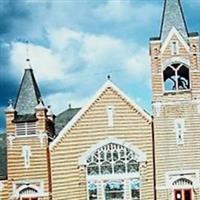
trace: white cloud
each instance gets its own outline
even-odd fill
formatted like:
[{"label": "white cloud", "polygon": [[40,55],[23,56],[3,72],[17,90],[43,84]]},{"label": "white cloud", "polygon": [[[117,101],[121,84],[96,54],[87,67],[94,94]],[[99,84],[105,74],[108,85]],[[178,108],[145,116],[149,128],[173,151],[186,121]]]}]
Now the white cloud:
[{"label": "white cloud", "polygon": [[109,0],[103,5],[101,5],[93,11],[95,15],[103,20],[107,21],[111,21],[109,20],[120,22],[130,20],[132,14],[132,10],[130,2],[127,0],[119,0],[113,1],[115,0]]},{"label": "white cloud", "polygon": [[[51,51],[51,50],[46,48],[42,46],[30,44],[29,47],[30,54],[31,60],[31,66],[33,67],[38,79],[46,81],[59,79],[63,77],[63,66],[59,58],[59,55],[56,55],[56,53]],[[19,42],[14,43],[14,41],[11,46],[10,58],[11,64],[14,68],[13,72],[16,77],[16,71],[21,73],[24,69],[28,67],[28,63],[26,61],[26,44]]]},{"label": "white cloud", "polygon": [[148,51],[144,48],[141,48],[134,52],[132,57],[129,58],[125,61],[124,66],[128,73],[132,75],[133,77],[139,79],[137,80],[142,80],[149,81],[150,67],[150,60],[148,55]]},{"label": "white cloud", "polygon": [[87,35],[86,35],[84,39],[84,42],[83,47],[81,51],[81,56],[87,64],[89,66],[95,67],[99,67],[99,70],[104,69],[110,67],[119,67],[120,62],[121,62],[126,55],[125,56],[127,50],[125,47],[124,43],[118,39],[107,36]]},{"label": "white cloud", "polygon": [[[91,95],[91,91],[97,90],[99,86],[99,79],[94,75],[101,74],[115,73],[116,70],[120,72],[117,77],[119,78],[118,82],[123,81],[123,78],[130,78],[136,81],[146,80],[149,68],[148,55],[144,48],[139,46],[134,43],[130,44],[118,38],[105,35],[98,35],[81,32],[65,28],[55,30],[49,30],[48,36],[49,44],[50,44],[49,48],[33,44],[30,44],[30,52],[31,62],[37,78],[40,82],[44,82],[47,86],[49,81],[51,81],[51,85],[59,90],[57,93],[48,95],[46,98],[56,112],[60,111],[64,107],[71,102],[77,106],[80,101],[85,103],[86,95]],[[11,55],[11,63],[15,70],[12,71],[22,71],[22,69],[26,68],[27,63],[25,62],[26,56],[26,45],[23,43],[17,42],[12,44]],[[71,87],[71,91],[65,91],[69,89]],[[62,88],[62,92],[59,92]]]},{"label": "white cloud", "polygon": [[106,21],[109,22],[115,22],[119,23],[128,22],[137,26],[148,24],[148,25],[154,22],[153,18],[154,19],[155,19],[160,16],[159,15],[161,10],[160,5],[156,4],[153,5],[152,2],[140,2],[128,0],[107,0],[105,4],[101,5],[94,10],[94,15],[100,20]]},{"label": "white cloud", "polygon": [[71,45],[70,42],[72,43],[73,41],[80,42],[81,42],[82,36],[83,34],[81,32],[75,31],[74,30],[62,27],[58,30],[56,29],[52,29],[48,31],[48,37],[50,44],[51,48],[59,51],[63,51],[66,47]]},{"label": "white cloud", "polygon": [[82,107],[88,100],[88,98],[86,97],[82,97],[80,100],[80,96],[76,93],[70,93],[70,91],[68,92],[62,92],[48,95],[45,99],[45,101],[47,104],[52,106],[53,113],[54,111],[56,115],[57,114],[68,108],[69,104],[71,104],[72,108],[75,107]]}]

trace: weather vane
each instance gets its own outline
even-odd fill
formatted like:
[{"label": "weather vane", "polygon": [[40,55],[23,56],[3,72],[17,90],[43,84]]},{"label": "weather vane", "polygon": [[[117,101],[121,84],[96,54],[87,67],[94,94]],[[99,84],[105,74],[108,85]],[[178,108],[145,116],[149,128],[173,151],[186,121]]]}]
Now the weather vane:
[{"label": "weather vane", "polygon": [[29,41],[26,41],[26,62],[28,63],[28,67],[30,70],[31,66],[29,54]]}]

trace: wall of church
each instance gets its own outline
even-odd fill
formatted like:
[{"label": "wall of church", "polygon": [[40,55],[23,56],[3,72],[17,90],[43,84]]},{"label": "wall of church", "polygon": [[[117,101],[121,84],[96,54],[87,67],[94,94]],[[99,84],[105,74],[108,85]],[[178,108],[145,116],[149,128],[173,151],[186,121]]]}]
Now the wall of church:
[{"label": "wall of church", "polygon": [[[30,184],[31,185],[35,185],[39,187],[39,188],[43,187],[44,193],[48,194],[49,190],[48,176],[47,148],[46,143],[47,145],[47,139],[45,138],[44,137],[42,142],[39,137],[36,135],[37,136],[32,136],[21,138],[15,138],[12,142],[12,144],[8,142],[8,160],[7,164],[8,170],[8,176],[9,194],[13,194],[13,185],[16,185],[16,190],[22,185]],[[23,154],[23,146],[29,146],[31,151],[30,158],[30,165],[29,167],[25,167],[25,156],[27,156]]]},{"label": "wall of church", "polygon": [[[86,169],[82,166],[78,165],[79,158],[92,146],[109,137],[113,137],[124,140],[124,141],[133,145],[143,151],[147,157],[147,165],[141,168],[141,174],[140,178],[141,184],[141,200],[154,200],[153,177],[153,166],[152,143],[152,138],[151,121],[149,121],[145,118],[131,105],[121,96],[117,92],[110,88],[107,88],[93,104],[89,108],[84,115],[80,118],[57,144],[52,148],[51,152],[52,174],[52,180],[53,198],[57,200],[69,200],[73,199],[80,200],[87,200]],[[108,122],[106,112],[106,107],[112,105],[114,108],[114,127],[108,127]],[[98,198],[103,199],[101,195]]]},{"label": "wall of church", "polygon": [[[182,37],[185,46],[176,35],[173,35],[166,45],[166,40],[162,45],[160,41],[152,42],[150,46],[151,51],[152,71],[153,102],[154,114],[155,153],[156,181],[157,200],[169,200],[174,199],[174,189],[178,187],[187,188],[191,187],[194,199],[200,199],[199,187],[200,187],[199,181],[200,153],[199,145],[200,137],[200,126],[199,122],[200,116],[199,104],[200,90],[200,79],[199,58],[199,39],[198,37],[190,38],[188,44]],[[163,87],[163,69],[166,65],[177,61],[181,61],[189,66],[190,74],[190,83],[191,81],[190,89],[187,91],[172,92],[166,93]],[[175,122],[178,118],[184,121],[183,136],[183,140],[182,144],[177,144],[177,132]],[[178,186],[173,184],[174,181],[182,178],[191,180],[193,185],[183,185]],[[171,43],[174,41],[178,41],[179,53],[176,55],[172,55]],[[166,46],[164,50],[163,49],[164,44]]]},{"label": "wall of church", "polygon": [[8,200],[8,187],[7,180],[0,180],[0,200]]}]

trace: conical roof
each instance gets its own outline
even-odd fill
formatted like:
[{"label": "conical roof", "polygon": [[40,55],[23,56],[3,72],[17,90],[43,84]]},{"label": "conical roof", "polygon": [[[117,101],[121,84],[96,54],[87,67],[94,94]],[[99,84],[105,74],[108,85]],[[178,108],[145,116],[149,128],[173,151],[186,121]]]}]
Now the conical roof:
[{"label": "conical roof", "polygon": [[162,41],[166,39],[167,36],[173,27],[175,27],[180,34],[184,37],[187,38],[188,34],[188,32],[184,16],[180,0],[165,0],[163,13],[162,22],[161,26],[160,37]]},{"label": "conical roof", "polygon": [[37,84],[34,76],[33,71],[31,68],[27,68],[29,69],[25,69],[24,75],[21,83],[17,98],[15,106],[15,110],[17,111],[17,115],[21,115],[34,114],[35,112],[35,108],[38,104],[41,97],[41,94],[39,88]]}]

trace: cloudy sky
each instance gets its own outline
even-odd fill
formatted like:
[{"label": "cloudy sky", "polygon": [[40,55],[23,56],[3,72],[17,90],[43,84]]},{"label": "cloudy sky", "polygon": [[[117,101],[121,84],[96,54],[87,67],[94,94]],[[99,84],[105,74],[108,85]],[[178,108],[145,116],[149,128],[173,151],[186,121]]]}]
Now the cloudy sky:
[{"label": "cloudy sky", "polygon": [[[106,80],[106,76],[110,74],[114,83],[129,96],[133,99],[140,105],[151,112],[151,91],[150,66],[148,52],[148,45],[149,37],[158,36],[163,5],[163,0],[45,0],[41,1],[37,0],[0,0],[0,133],[4,128],[4,110],[9,99],[15,99],[24,70],[27,66],[26,61],[26,47],[25,40],[30,42],[29,48],[32,67],[46,104],[51,105],[56,114],[64,110],[71,103],[72,107],[81,106],[87,101]],[[190,31],[200,31],[200,26],[199,22],[200,18],[200,0],[182,0],[187,21],[188,26]]]}]

